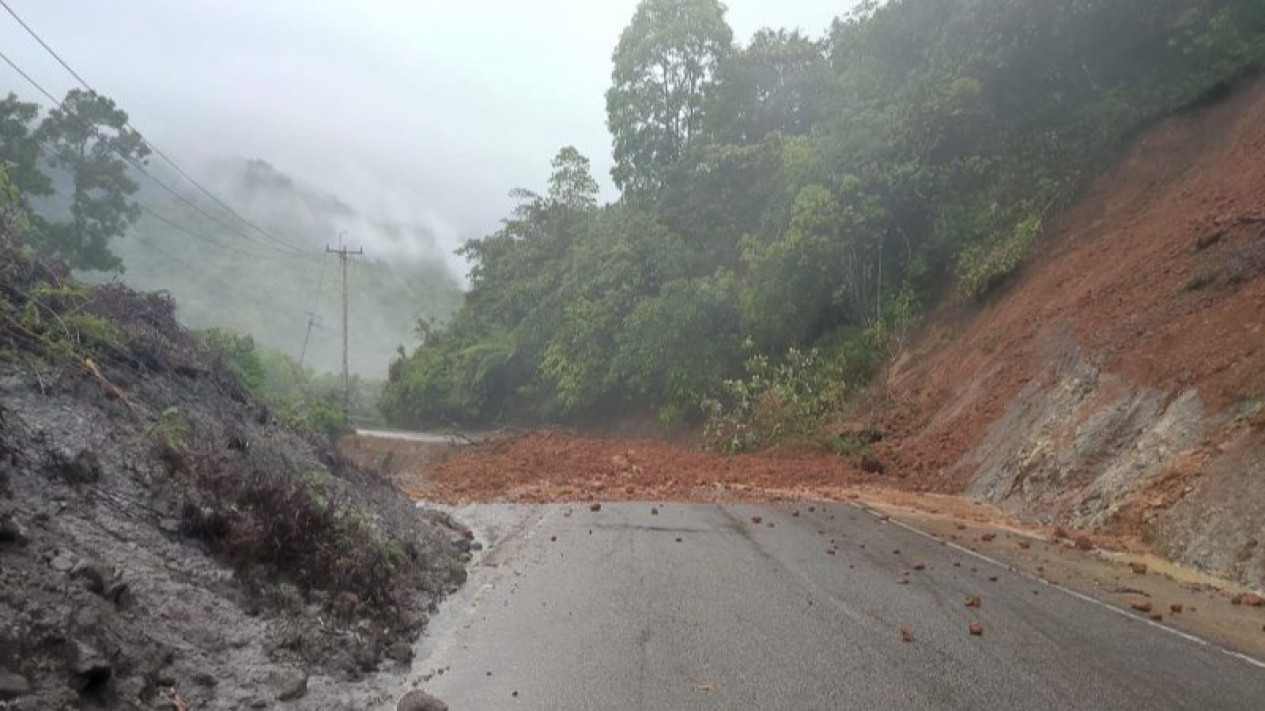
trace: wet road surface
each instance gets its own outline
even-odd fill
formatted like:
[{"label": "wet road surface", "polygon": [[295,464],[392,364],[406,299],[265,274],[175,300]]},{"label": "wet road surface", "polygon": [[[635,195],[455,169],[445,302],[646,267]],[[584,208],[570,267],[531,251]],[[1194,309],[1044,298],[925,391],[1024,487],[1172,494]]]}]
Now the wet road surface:
[{"label": "wet road surface", "polygon": [[[455,512],[489,546],[473,564],[469,582],[436,616],[413,669],[430,678],[422,687],[447,702],[454,711],[648,709],[1265,709],[1265,667],[1029,578],[843,503],[770,507],[670,504],[651,515],[652,504],[609,504],[592,513],[587,505],[522,506],[481,504]],[[982,636],[967,633],[972,620],[982,624]],[[964,605],[970,595],[981,596],[979,609]],[[904,626],[914,641],[902,640]]]}]

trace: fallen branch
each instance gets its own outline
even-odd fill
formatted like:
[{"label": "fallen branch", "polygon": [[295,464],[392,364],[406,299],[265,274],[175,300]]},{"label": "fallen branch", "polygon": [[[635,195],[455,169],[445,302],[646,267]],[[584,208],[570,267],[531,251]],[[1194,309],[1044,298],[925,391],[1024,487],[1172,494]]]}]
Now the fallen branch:
[{"label": "fallen branch", "polygon": [[133,414],[136,414],[135,407],[131,404],[123,390],[108,380],[101,372],[95,361],[91,358],[83,358],[83,365],[87,371],[95,377],[101,385],[108,393],[112,394],[123,402]]}]

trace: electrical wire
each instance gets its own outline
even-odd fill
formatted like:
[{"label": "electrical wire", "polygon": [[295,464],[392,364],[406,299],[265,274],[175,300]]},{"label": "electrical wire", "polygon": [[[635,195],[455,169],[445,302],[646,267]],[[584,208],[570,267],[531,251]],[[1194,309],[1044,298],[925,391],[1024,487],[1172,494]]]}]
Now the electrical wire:
[{"label": "electrical wire", "polygon": [[[128,122],[125,126],[136,133],[142,142],[181,176],[216,204],[250,228],[270,241],[282,246],[302,252],[302,248],[273,235],[239,213],[194,178],[163,151]],[[16,13],[6,0],[0,0],[0,4],[17,23],[69,73],[83,88],[96,95],[101,95],[31,27]]]},{"label": "electrical wire", "polygon": [[[110,145],[111,151],[156,185],[185,205],[205,218],[214,222],[230,232],[257,246],[269,249],[279,249],[249,236],[215,216],[207,212],[179,192],[156,177],[141,164],[115,147]],[[11,59],[8,55],[0,50],[0,58],[20,76],[51,102],[66,111],[66,115],[88,131],[93,128],[83,120]],[[303,250],[292,246],[288,248],[295,254],[308,254]]]}]

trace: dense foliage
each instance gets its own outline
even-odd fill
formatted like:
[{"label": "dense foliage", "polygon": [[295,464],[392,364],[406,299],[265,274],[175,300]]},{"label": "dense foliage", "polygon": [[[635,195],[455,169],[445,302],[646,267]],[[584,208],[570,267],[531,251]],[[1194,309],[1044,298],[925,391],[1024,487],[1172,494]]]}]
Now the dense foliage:
[{"label": "dense foliage", "polygon": [[[1143,126],[1167,114],[1216,99],[1265,59],[1265,5],[1257,0],[903,0],[869,4],[835,23],[820,42],[792,32],[761,31],[744,47],[733,46],[717,0],[644,0],[614,54],[613,89],[606,95],[622,199],[601,207],[584,158],[571,148],[559,153],[547,194],[518,193],[522,203],[501,230],[464,248],[473,265],[471,291],[455,320],[443,331],[423,323],[423,344],[394,363],[383,403],[397,422],[607,418],[654,410],[670,420],[697,414],[701,402],[753,409],[757,401],[802,396],[808,418],[822,414],[821,393],[784,380],[796,372],[819,373],[821,363],[840,363],[826,399],[838,400],[885,355],[918,307],[951,293],[964,300],[984,298],[1020,269],[1053,214]],[[759,393],[741,391],[757,375]]]},{"label": "dense foliage", "polygon": [[308,434],[338,435],[349,426],[343,410],[341,381],[333,375],[318,376],[277,349],[257,346],[251,336],[213,328],[200,333],[203,341],[226,368],[255,399],[268,406],[279,420]]}]

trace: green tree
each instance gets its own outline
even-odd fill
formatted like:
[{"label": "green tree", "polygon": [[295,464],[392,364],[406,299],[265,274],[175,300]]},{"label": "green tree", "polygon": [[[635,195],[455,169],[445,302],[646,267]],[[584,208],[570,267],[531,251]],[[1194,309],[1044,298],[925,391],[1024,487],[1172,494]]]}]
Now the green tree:
[{"label": "green tree", "polygon": [[32,134],[31,128],[39,114],[39,105],[20,101],[16,95],[11,93],[0,102],[0,162],[7,164],[10,178],[21,192],[29,196],[45,196],[52,193],[52,182],[40,169],[40,145]]},{"label": "green tree", "polygon": [[624,30],[613,56],[612,86],[606,96],[609,128],[613,138],[615,164],[611,174],[618,188],[634,195],[654,195],[663,185],[669,168],[680,159],[702,129],[705,106],[721,64],[732,49],[732,32],[725,20],[725,7],[717,0],[641,0],[630,25]]},{"label": "green tree", "polygon": [[549,180],[549,196],[552,201],[563,208],[576,211],[584,211],[596,207],[599,187],[591,172],[591,161],[572,146],[568,146],[561,149],[552,162],[553,171]]},{"label": "green tree", "polygon": [[22,201],[22,193],[11,177],[10,167],[5,164],[0,164],[0,242],[11,244],[21,244],[27,225],[27,213]]},{"label": "green tree", "polygon": [[39,250],[62,257],[73,268],[106,271],[122,270],[122,261],[109,249],[109,241],[123,234],[140,217],[140,207],[132,198],[139,186],[128,174],[129,163],[142,162],[150,152],[142,137],[127,126],[128,116],[109,99],[91,92],[74,89],[69,92],[60,106],[51,110],[34,135],[52,151],[48,161],[52,168],[67,171],[73,181],[69,220],[50,224],[35,244]]},{"label": "green tree", "polygon": [[822,98],[826,92],[829,66],[822,46],[795,31],[763,29],[758,32],[747,46],[734,54],[721,66],[707,115],[710,130],[717,140],[726,143],[755,143],[774,131],[787,135],[807,135],[820,117]]}]

